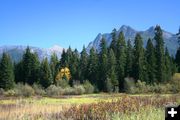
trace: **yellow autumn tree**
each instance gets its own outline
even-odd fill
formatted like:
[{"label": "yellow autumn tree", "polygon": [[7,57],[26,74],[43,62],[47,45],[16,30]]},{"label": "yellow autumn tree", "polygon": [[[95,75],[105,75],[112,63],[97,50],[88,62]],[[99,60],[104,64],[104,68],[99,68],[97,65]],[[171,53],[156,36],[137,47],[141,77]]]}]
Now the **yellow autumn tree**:
[{"label": "yellow autumn tree", "polygon": [[65,79],[70,80],[71,76],[69,68],[66,67],[61,69],[60,70],[56,77],[56,80],[60,80],[64,78],[67,78]]}]

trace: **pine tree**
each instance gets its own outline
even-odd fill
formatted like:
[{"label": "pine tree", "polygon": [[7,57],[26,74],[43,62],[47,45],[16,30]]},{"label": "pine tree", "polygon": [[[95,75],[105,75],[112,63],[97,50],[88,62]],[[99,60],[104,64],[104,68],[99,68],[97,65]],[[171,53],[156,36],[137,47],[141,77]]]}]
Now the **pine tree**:
[{"label": "pine tree", "polygon": [[80,68],[80,82],[83,83],[83,82],[87,77],[87,72],[88,58],[88,54],[87,54],[85,46],[83,46],[83,49],[81,53],[80,60],[80,66],[79,64]]},{"label": "pine tree", "polygon": [[171,62],[171,59],[167,48],[166,46],[165,53],[165,80],[166,82],[170,80],[172,75],[172,69],[171,64],[172,66]]},{"label": "pine tree", "polygon": [[125,71],[126,59],[126,45],[125,38],[123,32],[119,32],[121,33],[119,34],[116,47],[117,47],[117,52],[116,56],[117,60],[117,69],[118,75],[119,85],[119,89],[121,92],[124,88],[123,89],[125,75]]},{"label": "pine tree", "polygon": [[74,80],[79,80],[79,54],[77,49],[76,49],[72,52],[71,63],[71,70],[70,68],[71,72],[72,78]]},{"label": "pine tree", "polygon": [[31,53],[31,76],[29,80],[28,81],[27,80],[28,84],[32,85],[34,83],[38,83],[39,81],[39,76],[40,64],[37,53]]},{"label": "pine tree", "polygon": [[101,50],[99,54],[99,78],[97,82],[98,82],[98,87],[100,91],[107,91],[107,87],[106,83],[109,83],[105,81],[109,80],[107,78],[108,66],[108,62],[107,51],[108,53],[107,48],[107,44],[105,38],[103,37],[101,41],[100,46]]},{"label": "pine tree", "polygon": [[14,74],[13,65],[11,60],[8,54],[4,53],[3,52],[2,58],[0,62],[0,88],[2,88],[6,90],[11,89],[13,87],[14,83]]},{"label": "pine tree", "polygon": [[59,66],[62,68],[67,67],[68,66],[67,59],[67,55],[65,50],[64,48],[61,55],[60,64]]},{"label": "pine tree", "polygon": [[53,83],[55,83],[56,80],[55,79],[57,74],[59,70],[57,69],[59,69],[58,66],[58,58],[56,54],[54,52],[51,56],[50,62],[50,66],[52,74],[53,79]]},{"label": "pine tree", "polygon": [[155,82],[156,82],[156,61],[155,52],[155,48],[154,47],[151,39],[148,39],[147,45],[146,48],[146,54],[145,52],[147,63],[147,72],[149,81],[147,81],[147,83],[152,84]]},{"label": "pine tree", "polygon": [[18,83],[18,82],[22,83],[24,79],[22,75],[23,71],[23,66],[22,59],[20,62],[14,65],[15,69],[14,70],[15,78],[15,82]]},{"label": "pine tree", "polygon": [[110,49],[109,53],[108,68],[108,78],[109,78],[113,88],[113,92],[114,90],[115,92],[116,86],[118,86],[117,72],[116,69],[116,58],[114,53],[112,49]]},{"label": "pine tree", "polygon": [[177,70],[180,74],[180,26],[179,28],[179,32],[177,33],[178,37],[179,46],[176,53],[175,58],[175,62],[177,65]]},{"label": "pine tree", "polygon": [[157,61],[156,65],[157,63],[157,69],[156,67],[157,73],[156,75],[158,82],[163,82],[165,79],[165,63],[164,46],[163,33],[160,26],[156,26],[155,31],[155,35],[154,39],[156,40],[156,57]]},{"label": "pine tree", "polygon": [[136,80],[142,80],[143,82],[144,77],[143,73],[144,61],[144,54],[143,43],[142,38],[140,34],[137,34],[135,38],[134,49],[134,58],[133,73],[135,75],[133,75]]},{"label": "pine tree", "polygon": [[111,34],[112,38],[112,41],[110,45],[110,49],[112,49],[116,55],[116,49],[117,51],[116,47],[117,43],[116,32],[118,31],[114,28]]},{"label": "pine tree", "polygon": [[177,65],[178,72],[180,73],[180,47],[179,47],[176,53],[175,60],[175,61]]},{"label": "pine tree", "polygon": [[32,53],[31,54],[30,49],[28,46],[26,49],[25,55],[24,53],[22,62],[23,66],[23,73],[22,71],[23,81],[25,83],[27,83],[31,85],[35,82],[38,82],[39,80],[39,67],[40,65],[37,54],[36,53]]},{"label": "pine tree", "polygon": [[97,81],[96,81],[98,78],[97,72],[98,70],[98,56],[94,48],[93,47],[90,49],[90,53],[88,61],[88,79],[91,83],[92,84],[97,85]]},{"label": "pine tree", "polygon": [[46,88],[52,84],[53,82],[53,78],[51,72],[50,66],[49,66],[47,58],[46,58],[42,61],[40,71],[40,84],[45,88]]},{"label": "pine tree", "polygon": [[133,50],[130,39],[129,39],[127,43],[127,47],[126,54],[127,55],[126,62],[126,67],[125,71],[126,69],[125,76],[128,77],[132,77],[133,73],[132,75],[133,63],[133,58],[134,58],[133,54]]}]

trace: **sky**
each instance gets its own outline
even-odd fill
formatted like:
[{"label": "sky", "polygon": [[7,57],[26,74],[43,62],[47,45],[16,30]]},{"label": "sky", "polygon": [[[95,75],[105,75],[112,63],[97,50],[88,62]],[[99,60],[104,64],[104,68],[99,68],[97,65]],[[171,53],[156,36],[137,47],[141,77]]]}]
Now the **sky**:
[{"label": "sky", "polygon": [[74,49],[82,50],[83,45],[87,46],[89,42],[94,40],[98,33],[110,33],[113,28],[119,29],[123,25],[128,25],[137,30],[145,30],[152,26],[159,25],[164,29],[168,31],[173,33],[177,33],[180,25],[180,0],[0,0],[0,46],[7,45],[27,45],[39,47],[44,48],[49,48],[54,45],[58,45],[67,49],[70,45]]}]

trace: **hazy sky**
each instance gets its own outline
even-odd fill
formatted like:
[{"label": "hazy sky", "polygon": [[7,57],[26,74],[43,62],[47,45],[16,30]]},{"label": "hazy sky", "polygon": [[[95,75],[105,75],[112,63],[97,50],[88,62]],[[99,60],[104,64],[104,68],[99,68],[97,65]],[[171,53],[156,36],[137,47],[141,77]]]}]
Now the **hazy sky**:
[{"label": "hazy sky", "polygon": [[145,30],[154,25],[160,24],[162,28],[170,32],[175,33],[177,32],[180,24],[180,0],[0,0],[0,46],[5,45],[27,45],[40,47],[45,48],[51,47],[55,44],[59,45],[66,48],[70,45],[73,48],[77,48],[81,50],[83,45],[87,46],[90,41],[94,40],[94,39],[98,33],[104,33],[111,32],[114,27],[118,29],[122,25],[128,25],[138,30]]}]

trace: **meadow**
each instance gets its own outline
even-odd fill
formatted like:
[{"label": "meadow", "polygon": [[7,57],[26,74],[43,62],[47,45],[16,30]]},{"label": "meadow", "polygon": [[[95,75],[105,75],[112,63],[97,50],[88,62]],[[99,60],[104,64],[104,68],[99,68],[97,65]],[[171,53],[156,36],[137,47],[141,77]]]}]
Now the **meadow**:
[{"label": "meadow", "polygon": [[19,97],[11,97],[1,98],[0,103],[0,120],[60,120],[67,120],[65,119],[72,120],[112,120],[164,120],[165,114],[165,106],[169,104],[174,105],[180,104],[180,94],[166,94],[162,95],[156,94],[151,94],[147,95],[147,94],[136,95],[120,94],[121,93],[113,94],[108,94],[102,93],[100,94],[78,95],[75,96],[73,95],[58,97],[40,97],[36,96],[27,98]]}]

